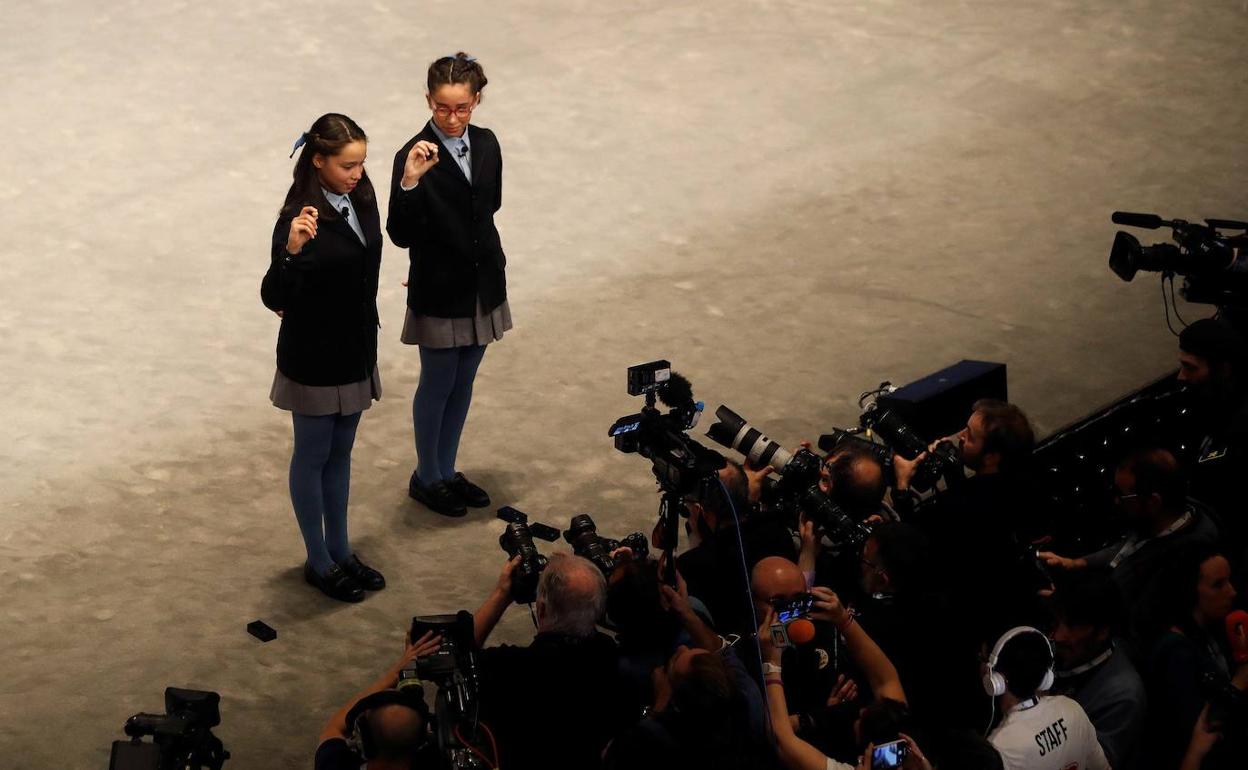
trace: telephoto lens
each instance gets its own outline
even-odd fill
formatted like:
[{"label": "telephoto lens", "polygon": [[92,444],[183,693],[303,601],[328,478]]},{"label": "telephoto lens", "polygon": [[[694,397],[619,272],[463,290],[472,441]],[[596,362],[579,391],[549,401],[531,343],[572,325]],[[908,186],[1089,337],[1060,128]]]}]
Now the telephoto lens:
[{"label": "telephoto lens", "polygon": [[815,524],[816,528],[824,532],[838,549],[848,548],[859,549],[870,535],[870,528],[852,518],[823,492],[818,486],[814,485],[809,488],[800,499],[799,504],[806,518]]},{"label": "telephoto lens", "polygon": [[570,521],[569,528],[563,534],[564,538],[573,548],[574,553],[591,561],[607,576],[614,570],[616,565],[603,539],[598,536],[596,526],[591,516],[587,514],[575,515]]},{"label": "telephoto lens", "polygon": [[725,447],[732,448],[746,457],[751,465],[756,468],[771,467],[784,478],[788,484],[803,486],[818,478],[820,460],[814,453],[806,449],[791,453],[765,435],[725,405],[721,405],[716,412],[717,422],[708,429],[708,437]]},{"label": "telephoto lens", "polygon": [[521,560],[512,573],[512,599],[518,603],[531,604],[536,600],[537,586],[541,573],[547,565],[547,558],[537,551],[527,524],[512,521],[499,537],[500,546],[512,559],[519,555]]}]

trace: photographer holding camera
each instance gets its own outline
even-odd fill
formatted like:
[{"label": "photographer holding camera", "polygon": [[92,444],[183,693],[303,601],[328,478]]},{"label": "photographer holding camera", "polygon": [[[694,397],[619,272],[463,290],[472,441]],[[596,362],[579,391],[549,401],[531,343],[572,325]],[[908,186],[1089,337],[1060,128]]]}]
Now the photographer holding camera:
[{"label": "photographer holding camera", "polygon": [[[781,615],[780,621],[785,624],[789,643],[779,651],[781,665],[772,667],[764,663],[764,675],[780,674],[785,685],[793,728],[824,749],[829,732],[828,725],[835,723],[837,714],[858,696],[857,685],[847,672],[851,661],[840,659],[837,654],[840,642],[836,627],[813,609],[821,602],[830,599],[831,592],[823,588],[807,589],[807,581],[796,563],[781,557],[769,557],[759,561],[752,570],[751,583],[755,617],[760,619],[770,613]],[[803,601],[805,606],[795,611],[794,605]]]},{"label": "photographer holding camera", "polygon": [[[664,562],[648,558],[636,558],[629,548],[621,548],[611,554],[617,565],[608,577],[607,604],[607,625],[614,631],[620,657],[620,669],[639,703],[652,703],[654,698],[652,672],[667,663],[678,646],[684,644],[714,651],[721,646],[720,639],[710,627],[710,615],[702,601],[689,597],[687,585],[678,570],[675,574],[676,588],[663,583]],[[688,604],[688,613],[677,611]]]},{"label": "photographer holding camera", "polygon": [[652,672],[651,713],[634,727],[614,739],[605,756],[605,766],[611,770],[641,769],[721,770],[757,768],[770,753],[765,726],[765,706],[762,695],[739,656],[737,648],[727,644],[706,623],[691,601],[684,583],[677,572],[677,587],[658,584],[660,609],[679,630],[687,643],[677,644]]},{"label": "photographer holding camera", "polygon": [[[527,647],[507,645],[479,649],[477,662],[480,678],[481,720],[491,728],[497,742],[500,766],[580,770],[599,766],[602,752],[611,738],[636,720],[641,705],[621,696],[627,689],[618,669],[619,657],[615,642],[595,627],[604,615],[607,588],[601,571],[590,560],[567,554],[552,554],[538,582],[536,604],[537,635]],[[475,642],[481,647],[512,601],[512,574],[520,560],[514,557],[504,568],[496,586],[474,617]]]},{"label": "photographer holding camera", "polygon": [[[900,733],[908,716],[906,697],[895,667],[844,607],[835,593],[817,586],[810,618],[833,625],[843,636],[848,653],[867,679],[874,701],[859,710],[852,724],[855,757],[865,748],[857,764],[858,768],[872,768],[872,745],[899,740],[905,741],[912,757],[905,767],[931,768],[914,742]],[[791,770],[841,770],[853,766],[837,761],[796,734],[790,715],[782,663],[784,651],[773,642],[773,626],[777,620],[776,612],[768,606],[758,630],[758,637],[766,672],[764,680],[777,753],[783,765]]]},{"label": "photographer holding camera", "polygon": [[685,496],[684,502],[689,513],[688,526],[691,547],[676,559],[677,569],[688,583],[689,593],[705,603],[719,632],[748,636],[752,629],[745,570],[752,569],[759,560],[771,556],[781,556],[790,560],[797,556],[792,537],[782,522],[763,514],[753,514],[750,499],[750,477],[765,475],[765,471],[751,472],[738,463],[729,461],[719,473],[720,484],[708,484],[702,494]]},{"label": "photographer holding camera", "polygon": [[[441,639],[431,634],[426,634],[413,643],[409,635],[401,658],[367,688],[353,697],[328,720],[321,733],[315,759],[315,770],[357,770],[365,766],[370,770],[407,770],[418,767],[418,755],[427,744],[429,714],[418,688],[416,692],[396,690],[401,672],[410,667],[417,658],[437,652]],[[423,766],[435,767],[432,763]]]},{"label": "photographer holding camera", "polygon": [[892,502],[903,520],[913,522],[928,535],[938,560],[934,567],[945,577],[954,597],[968,604],[981,641],[990,639],[1009,626],[1037,621],[1041,613],[1036,596],[1038,569],[1025,550],[1035,527],[1030,510],[1032,496],[1027,472],[1035,436],[1027,416],[1015,405],[992,399],[977,400],[965,427],[955,438],[960,459],[973,476],[948,479],[948,488],[919,503],[908,486],[926,454],[909,461],[899,455],[894,456],[896,482]]},{"label": "photographer holding camera", "polygon": [[820,472],[820,488],[849,515],[861,522],[875,516],[884,521],[896,517],[884,502],[887,485],[884,467],[874,452],[860,441],[847,441],[833,448],[823,461]]}]

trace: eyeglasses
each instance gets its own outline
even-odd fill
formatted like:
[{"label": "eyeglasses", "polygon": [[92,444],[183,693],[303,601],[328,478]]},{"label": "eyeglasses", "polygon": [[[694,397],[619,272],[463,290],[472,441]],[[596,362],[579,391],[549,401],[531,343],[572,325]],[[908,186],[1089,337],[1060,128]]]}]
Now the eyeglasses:
[{"label": "eyeglasses", "polygon": [[434,107],[433,112],[438,116],[444,118],[448,117],[453,113],[458,117],[462,119],[470,116],[473,110],[475,105],[462,105],[454,108],[443,105],[438,105]]}]

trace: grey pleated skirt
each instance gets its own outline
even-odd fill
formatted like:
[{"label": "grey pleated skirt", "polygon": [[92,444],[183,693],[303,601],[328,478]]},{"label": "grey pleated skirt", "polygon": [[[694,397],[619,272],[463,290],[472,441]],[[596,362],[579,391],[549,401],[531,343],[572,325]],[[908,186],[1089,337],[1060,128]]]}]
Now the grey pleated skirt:
[{"label": "grey pleated skirt", "polygon": [[402,343],[434,348],[446,348],[485,345],[502,338],[504,333],[513,328],[509,304],[506,300],[490,312],[484,313],[478,296],[475,316],[471,318],[445,318],[416,315],[407,307],[401,338]]},{"label": "grey pleated skirt", "polygon": [[349,415],[369,409],[372,401],[381,399],[382,389],[379,370],[375,367],[370,378],[347,384],[335,386],[315,386],[298,383],[290,379],[280,371],[276,370],[270,394],[271,401],[277,408],[308,416],[323,416],[336,414]]}]

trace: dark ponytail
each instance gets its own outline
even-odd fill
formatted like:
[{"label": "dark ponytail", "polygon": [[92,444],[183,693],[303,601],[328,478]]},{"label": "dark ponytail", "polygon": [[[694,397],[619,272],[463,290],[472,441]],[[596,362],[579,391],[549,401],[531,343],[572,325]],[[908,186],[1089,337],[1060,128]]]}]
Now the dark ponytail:
[{"label": "dark ponytail", "polygon": [[480,94],[488,82],[483,69],[476,58],[461,51],[452,56],[444,56],[434,61],[429,67],[427,77],[428,94],[432,94],[441,85],[467,84],[474,94]]},{"label": "dark ponytail", "polygon": [[[304,206],[315,206],[318,211],[318,219],[331,220],[341,215],[329,206],[321,190],[320,180],[313,159],[318,153],[328,158],[337,155],[348,144],[358,141],[367,142],[367,137],[361,128],[350,118],[341,114],[329,113],[319,117],[302,136],[303,147],[293,170],[293,181],[285,199],[281,212],[282,217],[295,217]],[[353,194],[360,201],[370,201],[376,196],[366,170]]]}]

